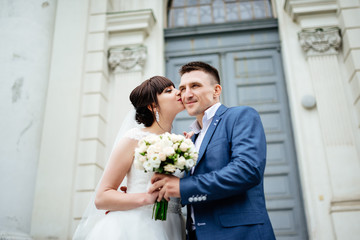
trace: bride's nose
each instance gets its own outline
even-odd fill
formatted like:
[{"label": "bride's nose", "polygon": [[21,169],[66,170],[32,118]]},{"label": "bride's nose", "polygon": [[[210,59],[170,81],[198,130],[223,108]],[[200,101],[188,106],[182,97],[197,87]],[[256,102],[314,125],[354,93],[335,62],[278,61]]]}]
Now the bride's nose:
[{"label": "bride's nose", "polygon": [[175,90],[175,95],[180,97],[180,90],[176,89]]}]

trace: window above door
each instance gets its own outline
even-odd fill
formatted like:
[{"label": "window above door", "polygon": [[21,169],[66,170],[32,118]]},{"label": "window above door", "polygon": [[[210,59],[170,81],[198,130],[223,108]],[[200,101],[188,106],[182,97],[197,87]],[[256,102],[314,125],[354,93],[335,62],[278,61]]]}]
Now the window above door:
[{"label": "window above door", "polygon": [[184,27],[189,26],[223,23],[247,21],[251,20],[260,19],[273,18],[273,15],[271,5],[271,0],[170,0],[168,10],[168,28]]}]

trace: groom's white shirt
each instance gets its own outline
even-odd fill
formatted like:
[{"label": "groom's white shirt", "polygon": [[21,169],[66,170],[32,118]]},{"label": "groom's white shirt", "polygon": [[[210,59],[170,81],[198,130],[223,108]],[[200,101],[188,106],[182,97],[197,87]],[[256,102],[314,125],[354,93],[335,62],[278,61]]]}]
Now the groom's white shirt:
[{"label": "groom's white shirt", "polygon": [[196,120],[192,123],[190,127],[192,131],[194,131],[195,134],[199,134],[195,142],[195,147],[197,152],[199,152],[200,147],[205,135],[207,131],[216,112],[221,105],[220,101],[219,103],[217,103],[212,106],[205,111],[204,114],[202,121],[203,128],[201,128],[201,127],[197,120]]},{"label": "groom's white shirt", "polygon": [[[201,128],[201,127],[197,120],[196,120],[192,123],[190,127],[192,131],[196,134],[199,134],[195,142],[195,148],[197,152],[199,152],[201,144],[208,129],[216,112],[221,105],[221,103],[220,102],[215,104],[209,108],[204,112],[204,115],[202,121],[203,128]],[[195,224],[195,220],[193,208],[191,206],[191,217],[193,221]],[[193,174],[195,168],[194,166],[191,170],[191,174]],[[193,226],[193,229],[195,229],[195,226]]]}]

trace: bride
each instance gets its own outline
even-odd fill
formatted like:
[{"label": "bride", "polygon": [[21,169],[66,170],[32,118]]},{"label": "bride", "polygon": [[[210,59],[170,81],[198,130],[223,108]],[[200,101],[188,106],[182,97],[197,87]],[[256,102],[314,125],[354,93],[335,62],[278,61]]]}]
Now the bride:
[{"label": "bride", "polygon": [[[184,109],[179,92],[170,80],[161,76],[155,76],[145,81],[131,92],[130,99],[135,109],[134,117],[138,123],[145,126],[129,129],[117,140],[98,186],[94,202],[91,202],[86,213],[75,232],[73,239],[133,239],[180,240],[185,238],[184,221],[181,212],[180,199],[173,199],[169,202],[166,221],[156,221],[152,219],[152,207],[158,196],[158,191],[150,195],[147,191],[153,174],[136,169],[133,163],[134,151],[139,140],[147,135],[171,132],[172,123],[176,115]],[[119,191],[121,184],[126,176],[127,182],[127,189],[126,193]]]}]

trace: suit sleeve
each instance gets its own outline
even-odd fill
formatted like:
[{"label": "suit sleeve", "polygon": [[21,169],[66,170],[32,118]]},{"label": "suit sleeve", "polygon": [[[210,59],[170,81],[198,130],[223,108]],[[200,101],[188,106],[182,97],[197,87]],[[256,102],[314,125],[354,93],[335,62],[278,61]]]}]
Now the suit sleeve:
[{"label": "suit sleeve", "polygon": [[231,118],[235,116],[236,120],[232,121],[233,125],[228,127],[230,128],[230,141],[227,143],[230,144],[230,161],[225,167],[208,173],[189,176],[180,180],[180,191],[183,204],[189,204],[189,198],[197,195],[206,196],[206,201],[212,201],[221,199],[244,193],[249,189],[261,183],[263,178],[266,160],[266,141],[263,128],[259,114],[252,108],[247,107],[235,113],[231,113]]}]

